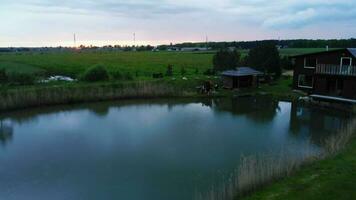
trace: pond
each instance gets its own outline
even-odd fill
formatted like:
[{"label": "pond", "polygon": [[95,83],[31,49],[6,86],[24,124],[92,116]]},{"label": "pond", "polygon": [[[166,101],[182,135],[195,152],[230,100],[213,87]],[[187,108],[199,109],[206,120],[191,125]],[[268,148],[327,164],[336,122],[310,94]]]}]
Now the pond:
[{"label": "pond", "polygon": [[266,152],[277,153],[287,148],[295,152],[303,151],[306,145],[315,152],[321,150],[320,141],[346,124],[350,116],[348,114],[301,106],[293,103],[273,100],[266,97],[249,97],[234,99],[201,99],[126,101],[86,104],[35,109],[0,114],[0,199],[13,200],[31,199],[72,200],[113,199],[138,200],[151,200],[168,199],[173,200],[194,199],[195,193],[208,191],[211,186],[233,171],[239,163],[241,155],[257,154]]}]

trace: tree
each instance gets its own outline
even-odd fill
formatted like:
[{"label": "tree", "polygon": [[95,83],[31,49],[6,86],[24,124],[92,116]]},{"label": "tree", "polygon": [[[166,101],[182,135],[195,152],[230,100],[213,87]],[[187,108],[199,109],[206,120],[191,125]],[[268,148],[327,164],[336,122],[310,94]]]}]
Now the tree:
[{"label": "tree", "polygon": [[214,71],[222,71],[230,69],[235,69],[238,65],[240,61],[240,57],[241,57],[240,53],[235,50],[236,51],[220,50],[214,55],[213,59],[213,63]]},{"label": "tree", "polygon": [[278,78],[281,74],[280,57],[279,52],[276,46],[273,42],[265,42],[255,48],[251,49],[249,52],[247,59],[247,64],[252,67],[258,70],[262,71],[267,74],[274,74]]}]

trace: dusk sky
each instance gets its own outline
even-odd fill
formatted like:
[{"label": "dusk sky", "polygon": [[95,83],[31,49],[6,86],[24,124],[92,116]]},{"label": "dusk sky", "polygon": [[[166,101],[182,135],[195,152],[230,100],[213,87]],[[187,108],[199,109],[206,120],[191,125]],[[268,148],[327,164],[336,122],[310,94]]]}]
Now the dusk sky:
[{"label": "dusk sky", "polygon": [[77,34],[78,44],[92,45],[121,44],[133,45],[133,33],[136,33],[137,44],[148,44],[152,45],[174,43],[186,41],[205,41],[206,34],[210,41],[233,41],[271,39],[294,39],[305,38],[309,39],[326,38],[347,38],[356,37],[356,0],[227,0],[80,0],[0,0],[0,15],[1,19],[0,34],[0,46],[4,47],[13,46],[73,46],[73,33]]}]

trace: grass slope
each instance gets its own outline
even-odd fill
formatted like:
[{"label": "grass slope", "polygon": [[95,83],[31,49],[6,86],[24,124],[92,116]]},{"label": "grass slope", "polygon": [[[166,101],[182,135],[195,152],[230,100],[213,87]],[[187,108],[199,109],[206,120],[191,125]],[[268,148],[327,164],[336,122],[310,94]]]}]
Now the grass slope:
[{"label": "grass slope", "polygon": [[19,73],[36,74],[41,74],[45,72],[43,69],[26,64],[17,63],[13,62],[0,62],[0,69],[4,69],[9,73],[14,73],[18,72]]},{"label": "grass slope", "polygon": [[269,186],[261,191],[253,194],[244,200],[258,200],[262,199],[275,200],[301,200],[299,199],[308,200],[332,200],[336,199],[341,200],[352,200],[356,199],[356,139],[353,139],[350,145],[340,154],[332,158],[314,163],[305,167],[293,176],[280,181]]}]

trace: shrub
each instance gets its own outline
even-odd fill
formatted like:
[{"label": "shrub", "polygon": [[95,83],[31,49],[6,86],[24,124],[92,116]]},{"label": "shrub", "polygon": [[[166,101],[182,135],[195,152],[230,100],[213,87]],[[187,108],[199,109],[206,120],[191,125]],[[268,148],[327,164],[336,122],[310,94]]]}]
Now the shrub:
[{"label": "shrub", "polygon": [[8,77],[8,82],[12,83],[10,84],[21,85],[31,85],[35,83],[35,79],[36,79],[34,75],[33,74],[23,73],[10,73]]},{"label": "shrub", "polygon": [[161,78],[163,78],[163,73],[154,73],[153,72],[152,77],[156,79]]},{"label": "shrub", "polygon": [[195,70],[195,74],[198,75],[199,73],[199,69],[197,67]]},{"label": "shrub", "polygon": [[0,83],[6,83],[8,81],[8,77],[6,73],[5,69],[0,69]]},{"label": "shrub", "polygon": [[204,73],[204,75],[206,75],[210,76],[215,75],[215,70],[213,69],[207,69]]},{"label": "shrub", "polygon": [[181,75],[184,76],[185,75],[187,71],[186,71],[185,67],[182,67],[181,70]]},{"label": "shrub", "polygon": [[133,80],[133,77],[131,73],[127,72],[124,76],[124,79],[127,80]]},{"label": "shrub", "polygon": [[109,79],[109,75],[107,70],[103,66],[99,65],[95,65],[87,69],[81,77],[80,79],[84,81],[93,82],[101,81],[105,81]]},{"label": "shrub", "polygon": [[119,71],[114,71],[110,73],[112,74],[111,75],[112,79],[117,80],[122,80],[123,78],[123,74]]},{"label": "shrub", "polygon": [[168,65],[167,67],[166,76],[173,76],[173,66],[172,65]]}]

